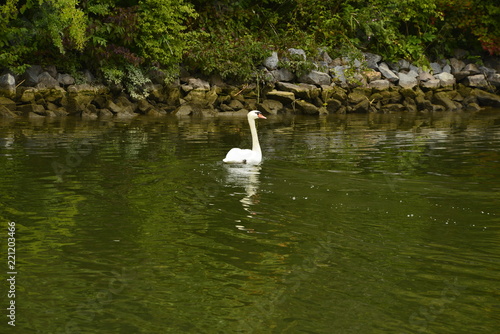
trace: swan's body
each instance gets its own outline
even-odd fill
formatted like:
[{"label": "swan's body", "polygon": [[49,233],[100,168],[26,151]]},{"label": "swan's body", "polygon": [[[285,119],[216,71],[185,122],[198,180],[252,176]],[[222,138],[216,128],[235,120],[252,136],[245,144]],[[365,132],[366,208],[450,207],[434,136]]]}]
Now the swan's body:
[{"label": "swan's body", "polygon": [[262,158],[262,154],[258,138],[256,126],[254,121],[258,118],[267,119],[261,112],[256,110],[251,110],[247,115],[248,122],[250,127],[252,138],[252,149],[247,149],[233,148],[228,152],[226,156],[222,161],[226,163],[231,163],[250,164],[255,165],[260,164]]}]

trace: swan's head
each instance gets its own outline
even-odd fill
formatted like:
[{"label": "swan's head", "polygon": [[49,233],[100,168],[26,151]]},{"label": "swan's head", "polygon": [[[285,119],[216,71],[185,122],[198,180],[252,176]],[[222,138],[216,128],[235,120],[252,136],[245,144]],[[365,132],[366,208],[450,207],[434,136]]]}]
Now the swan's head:
[{"label": "swan's head", "polygon": [[251,110],[247,115],[248,119],[250,120],[250,119],[254,120],[258,118],[267,119],[260,111],[256,110]]}]

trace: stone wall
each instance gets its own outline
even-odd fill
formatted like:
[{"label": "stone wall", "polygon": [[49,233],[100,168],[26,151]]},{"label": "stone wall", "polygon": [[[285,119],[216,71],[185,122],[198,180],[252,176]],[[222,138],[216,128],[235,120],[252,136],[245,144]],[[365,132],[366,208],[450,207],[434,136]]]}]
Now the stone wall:
[{"label": "stone wall", "polygon": [[[176,84],[164,85],[161,78],[153,78],[151,83],[144,87],[149,93],[149,98],[137,101],[132,99],[116,87],[108,87],[98,83],[89,72],[82,73],[79,83],[68,73],[59,73],[55,67],[32,66],[20,77],[7,72],[0,76],[0,117],[60,117],[72,115],[90,119],[110,117],[162,116],[170,114],[181,116],[245,113],[249,110],[257,109],[269,114],[296,113],[313,115],[334,113],[401,112],[424,112],[465,110],[475,111],[485,107],[500,107],[500,58],[489,58],[480,66],[457,57],[430,64],[430,69],[426,70],[415,66],[404,60],[394,63],[383,62],[381,57],[373,54],[364,54],[363,59],[353,61],[346,58],[331,59],[325,51],[314,62],[316,69],[298,77],[285,66],[280,68],[278,64],[286,64],[287,59],[279,59],[277,53],[265,60],[261,69],[264,74],[266,85],[253,84],[238,86],[229,85],[216,76],[204,80],[185,73]],[[305,58],[305,53],[298,48],[289,51]]]}]

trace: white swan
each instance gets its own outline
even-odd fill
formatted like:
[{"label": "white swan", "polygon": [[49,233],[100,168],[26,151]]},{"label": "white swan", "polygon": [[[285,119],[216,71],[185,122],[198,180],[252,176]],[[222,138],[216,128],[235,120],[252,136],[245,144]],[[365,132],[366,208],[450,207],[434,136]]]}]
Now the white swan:
[{"label": "white swan", "polygon": [[223,160],[223,162],[228,163],[235,163],[250,164],[255,165],[260,164],[262,158],[262,154],[258,138],[255,120],[259,118],[266,119],[261,112],[256,110],[252,110],[247,114],[248,122],[250,127],[252,139],[252,150],[247,149],[233,148],[228,152],[226,156]]}]

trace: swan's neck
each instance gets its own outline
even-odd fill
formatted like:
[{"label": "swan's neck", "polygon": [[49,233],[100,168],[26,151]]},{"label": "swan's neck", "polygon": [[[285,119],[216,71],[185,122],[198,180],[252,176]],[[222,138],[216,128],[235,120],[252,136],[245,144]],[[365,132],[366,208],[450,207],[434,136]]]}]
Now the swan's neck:
[{"label": "swan's neck", "polygon": [[255,121],[254,119],[248,119],[251,131],[252,141],[252,151],[255,152],[261,153],[261,150],[258,138],[256,126]]}]

